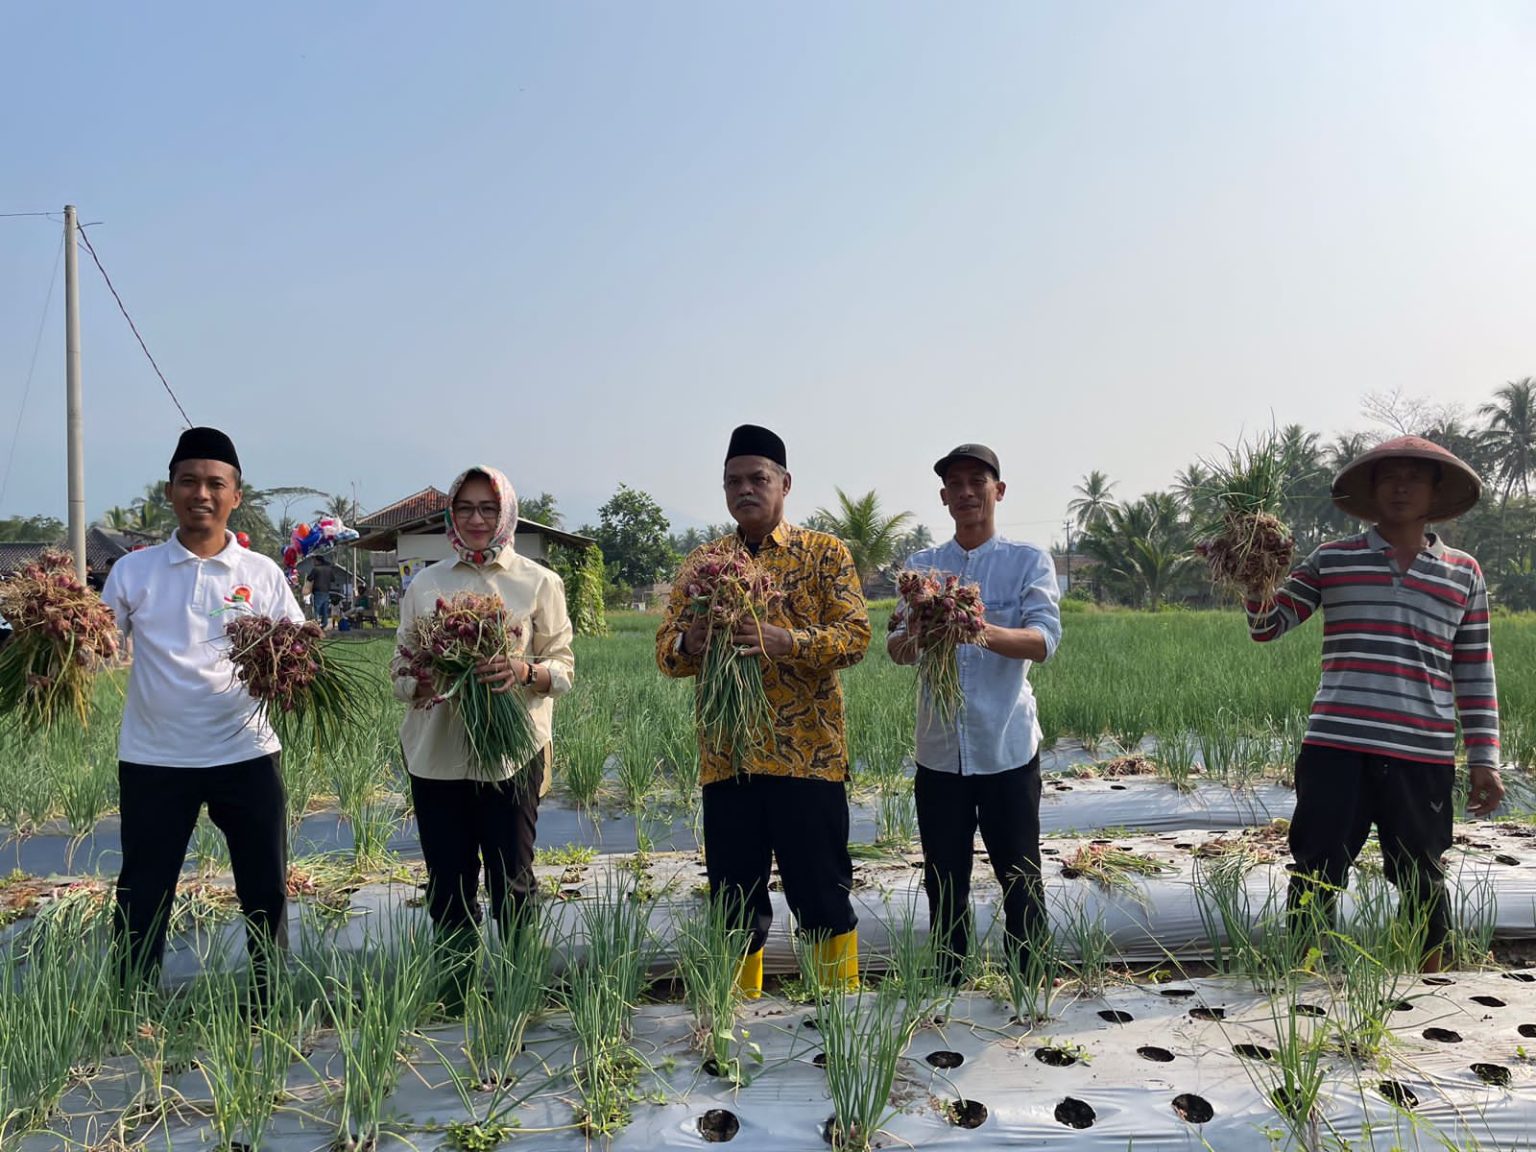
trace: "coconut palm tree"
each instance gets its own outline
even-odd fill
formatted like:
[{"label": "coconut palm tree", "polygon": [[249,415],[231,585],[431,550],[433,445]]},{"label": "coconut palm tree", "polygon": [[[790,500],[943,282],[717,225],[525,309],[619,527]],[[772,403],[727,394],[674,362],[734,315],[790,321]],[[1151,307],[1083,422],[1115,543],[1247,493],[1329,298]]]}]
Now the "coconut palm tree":
[{"label": "coconut palm tree", "polygon": [[1530,478],[1536,467],[1536,379],[1529,376],[1506,384],[1495,392],[1495,400],[1480,406],[1477,414],[1488,421],[1485,435],[1495,480],[1503,486],[1503,499],[1506,503],[1517,486],[1525,497],[1530,495]]},{"label": "coconut palm tree", "polygon": [[113,506],[105,511],[99,522],[102,526],[112,531],[121,532],[128,531],[133,528],[136,517],[132,509],[119,506]]},{"label": "coconut palm tree", "polygon": [[1105,474],[1094,469],[1073,489],[1078,495],[1069,502],[1067,510],[1079,529],[1087,530],[1100,520],[1109,510],[1117,506],[1112,496],[1114,485]]},{"label": "coconut palm tree", "polygon": [[911,518],[910,512],[883,515],[876,490],[870,490],[861,497],[851,499],[842,489],[836,488],[839,505],[838,510],[818,509],[815,514],[831,533],[841,539],[849,548],[861,581],[866,584],[891,563],[903,527]]}]

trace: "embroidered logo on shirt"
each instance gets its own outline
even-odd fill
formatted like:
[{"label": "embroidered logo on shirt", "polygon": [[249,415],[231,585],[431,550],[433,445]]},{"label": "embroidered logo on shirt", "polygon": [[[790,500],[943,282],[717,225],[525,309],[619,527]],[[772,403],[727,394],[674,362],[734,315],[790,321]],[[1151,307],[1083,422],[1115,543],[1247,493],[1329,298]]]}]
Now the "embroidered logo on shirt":
[{"label": "embroidered logo on shirt", "polygon": [[229,611],[249,611],[253,609],[251,587],[244,585],[238,585],[223,597],[223,607],[217,610],[211,615],[220,615]]}]

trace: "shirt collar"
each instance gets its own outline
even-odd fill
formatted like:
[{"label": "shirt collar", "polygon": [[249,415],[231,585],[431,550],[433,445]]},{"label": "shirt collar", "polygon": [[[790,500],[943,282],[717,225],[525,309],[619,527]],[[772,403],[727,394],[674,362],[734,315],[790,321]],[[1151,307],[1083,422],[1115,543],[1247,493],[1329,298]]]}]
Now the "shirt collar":
[{"label": "shirt collar", "polygon": [[[759,548],[771,543],[774,547],[781,548],[787,545],[795,529],[785,520],[781,519],[775,527],[764,539]],[[736,536],[745,543],[744,538],[739,528]]]},{"label": "shirt collar", "polygon": [[[1445,544],[1438,534],[1426,531],[1427,545],[1419,551],[1427,552],[1438,559],[1443,558],[1445,551]],[[1369,546],[1376,551],[1385,552],[1390,551],[1391,545],[1380,533],[1377,527],[1373,525],[1366,533],[1366,539]]]},{"label": "shirt collar", "polygon": [[996,547],[1001,539],[999,534],[994,532],[992,536],[973,549],[967,550],[952,536],[946,545],[966,556],[978,557],[985,555]]},{"label": "shirt collar", "polygon": [[170,551],[170,561],[172,565],[205,560],[218,563],[227,568],[233,569],[237,564],[242,547],[237,542],[233,533],[226,529],[225,535],[226,539],[224,548],[212,557],[202,558],[190,552],[181,542],[177,531],[173,531],[166,544]]},{"label": "shirt collar", "polygon": [[504,570],[510,570],[516,556],[516,552],[510,542],[498,550],[495,556],[485,564],[481,565],[472,564],[461,556],[456,559],[455,567],[466,567],[474,569],[479,569],[495,567]]}]

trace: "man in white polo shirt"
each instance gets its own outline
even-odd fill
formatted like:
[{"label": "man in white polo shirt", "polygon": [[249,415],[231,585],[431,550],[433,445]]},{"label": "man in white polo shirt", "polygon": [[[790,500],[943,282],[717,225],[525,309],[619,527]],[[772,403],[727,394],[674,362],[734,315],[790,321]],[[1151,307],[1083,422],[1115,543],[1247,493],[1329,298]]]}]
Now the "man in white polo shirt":
[{"label": "man in white polo shirt", "polygon": [[124,636],[133,639],[133,659],[119,742],[122,863],[116,890],[118,957],[125,982],[156,981],[164,951],[168,914],[199,811],[205,803],[212,821],[226,837],[260,998],[270,951],[286,947],[286,858],[284,790],[279,768],[280,745],[258,704],[236,684],[223,633],[233,614],[252,613],[302,622],[303,615],[277,564],[239,545],[226,523],[241,501],[241,471],[234,445],[226,434],[210,427],[184,431],[171,460],[167,491],[179,528],[165,543],[125,555],[113,566],[102,594]]}]

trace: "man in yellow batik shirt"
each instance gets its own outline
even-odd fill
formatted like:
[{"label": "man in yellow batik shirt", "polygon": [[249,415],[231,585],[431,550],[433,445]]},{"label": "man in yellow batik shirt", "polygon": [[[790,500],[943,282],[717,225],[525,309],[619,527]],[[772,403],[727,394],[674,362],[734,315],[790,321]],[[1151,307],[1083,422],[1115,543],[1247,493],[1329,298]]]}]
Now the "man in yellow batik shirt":
[{"label": "man in yellow batik shirt", "polygon": [[[842,694],[837,672],[863,659],[871,634],[861,583],[848,548],[838,538],[785,523],[782,508],[792,485],[783,440],[765,428],[746,424],[733,431],[725,461],[724,488],[727,508],[739,527],[736,536],[784,593],[759,626],[746,626],[733,638],[743,659],[761,660],[764,688],[775,714],[772,738],[763,750],[733,765],[730,755],[700,738],[704,848],[712,899],[722,900],[752,931],[751,947],[738,980],[751,997],[761,993],[763,948],[773,919],[768,880],[776,857],[787,903],[801,932],[813,938],[819,971],[848,983],[857,977],[856,918],[851,904],[852,865],[849,853],[848,761]],[[691,615],[685,587],[675,584],[657,639],[657,663],[664,674],[675,679],[698,675],[707,633],[704,620]]]}]

